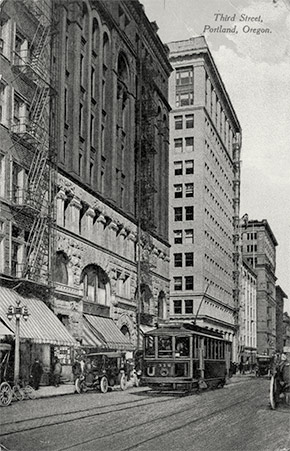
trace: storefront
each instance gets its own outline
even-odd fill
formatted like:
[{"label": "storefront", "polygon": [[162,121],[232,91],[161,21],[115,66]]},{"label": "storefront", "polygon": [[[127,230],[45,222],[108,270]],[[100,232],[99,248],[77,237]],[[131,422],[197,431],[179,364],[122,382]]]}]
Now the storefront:
[{"label": "storefront", "polygon": [[[15,317],[10,322],[7,317],[8,309],[10,305],[14,306],[19,299],[22,306],[26,306],[29,314],[27,322],[22,318],[20,322],[20,377],[26,380],[29,378],[30,370],[32,364],[35,358],[39,358],[43,366],[43,371],[42,384],[48,385],[50,381],[50,374],[52,370],[52,364],[54,357],[58,357],[63,366],[62,375],[70,380],[71,376],[71,368],[73,357],[74,349],[80,345],[77,342],[61,322],[43,301],[33,298],[28,298],[21,296],[15,291],[4,287],[0,287],[0,317],[3,324],[7,327],[15,334]],[[14,357],[12,348],[12,357]]]}]

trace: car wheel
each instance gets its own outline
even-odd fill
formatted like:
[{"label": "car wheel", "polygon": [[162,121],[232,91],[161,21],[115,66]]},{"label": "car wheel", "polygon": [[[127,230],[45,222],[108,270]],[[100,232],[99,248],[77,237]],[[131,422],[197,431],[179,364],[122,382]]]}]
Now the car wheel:
[{"label": "car wheel", "polygon": [[100,391],[103,393],[107,393],[108,389],[109,386],[107,377],[105,376],[103,376],[100,381]]},{"label": "car wheel", "polygon": [[127,386],[126,376],[127,375],[123,374],[120,377],[120,386],[121,390],[124,390],[122,391],[126,390]]},{"label": "car wheel", "polygon": [[80,394],[80,393],[87,392],[88,389],[86,384],[84,380],[80,380],[80,378],[77,378],[75,382],[75,386],[76,392]]},{"label": "car wheel", "polygon": [[12,399],[12,390],[10,386],[7,382],[3,382],[0,386],[0,406],[7,406],[11,403]]}]

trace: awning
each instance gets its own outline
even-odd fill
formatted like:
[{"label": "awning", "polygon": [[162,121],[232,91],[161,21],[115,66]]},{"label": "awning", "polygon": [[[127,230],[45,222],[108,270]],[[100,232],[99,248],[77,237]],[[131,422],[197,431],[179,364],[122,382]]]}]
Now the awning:
[{"label": "awning", "polygon": [[145,325],[140,325],[140,330],[142,334],[143,335],[148,332],[156,329],[156,327]]},{"label": "awning", "polygon": [[0,337],[7,336],[14,336],[14,333],[0,321]]},{"label": "awning", "polygon": [[104,347],[108,349],[125,350],[133,350],[134,346],[130,342],[125,336],[119,329],[113,320],[113,319],[104,317],[96,316],[92,315],[84,314],[84,343],[86,346],[86,339],[88,331],[91,333],[93,332],[95,336],[96,343],[101,341],[101,344],[93,345]]},{"label": "awning", "polygon": [[10,305],[16,306],[16,301],[20,299],[21,303],[20,306],[27,306],[29,317],[26,322],[23,318],[20,322],[20,339],[30,339],[34,342],[37,343],[67,346],[79,346],[78,342],[74,339],[62,323],[48,307],[45,303],[40,300],[33,298],[27,298],[10,289],[0,287],[0,317],[7,327],[9,327],[15,334],[15,317],[10,322],[7,317],[7,312]]}]

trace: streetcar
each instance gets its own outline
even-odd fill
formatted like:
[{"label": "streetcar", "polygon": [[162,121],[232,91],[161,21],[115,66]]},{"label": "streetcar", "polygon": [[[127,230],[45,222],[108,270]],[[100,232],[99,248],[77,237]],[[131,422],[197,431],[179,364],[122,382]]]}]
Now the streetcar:
[{"label": "streetcar", "polygon": [[10,384],[6,381],[10,354],[11,350],[11,345],[9,344],[4,343],[0,343],[0,406],[7,406],[11,403],[12,399],[12,390]]},{"label": "streetcar", "polygon": [[154,389],[163,390],[163,389],[188,391],[209,388],[223,387],[227,379],[230,375],[231,355],[232,351],[231,342],[224,339],[222,333],[211,331],[191,323],[182,323],[163,326],[145,333],[143,344],[143,364],[141,381],[142,385],[146,385]]},{"label": "streetcar", "polygon": [[290,407],[290,348],[288,348],[288,352],[284,352],[276,358],[274,367],[273,372],[270,383],[270,405],[272,409],[276,409],[281,403]]}]

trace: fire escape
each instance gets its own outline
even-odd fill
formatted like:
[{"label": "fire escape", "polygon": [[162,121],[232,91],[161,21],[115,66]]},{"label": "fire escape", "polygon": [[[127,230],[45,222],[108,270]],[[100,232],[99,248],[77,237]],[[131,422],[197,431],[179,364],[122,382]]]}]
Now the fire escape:
[{"label": "fire escape", "polygon": [[[153,249],[152,234],[156,230],[154,214],[154,195],[156,191],[154,180],[154,160],[156,152],[156,143],[158,107],[154,99],[154,94],[155,88],[154,83],[155,73],[152,69],[153,65],[148,54],[144,55],[145,50],[141,49],[142,54],[139,59],[138,73],[139,77],[139,91],[136,114],[137,119],[136,156],[136,172],[137,176],[136,189],[136,214],[138,222],[138,233],[137,237],[138,253],[137,257],[138,279],[138,306],[137,311],[139,319],[137,317],[137,330],[139,329],[140,323],[145,324],[152,325],[152,315],[148,312],[143,311],[141,298],[145,296],[148,289],[152,284],[150,272],[151,266],[150,262],[152,249]],[[139,334],[137,346],[139,346]]]},{"label": "fire escape", "polygon": [[22,218],[23,227],[26,231],[26,239],[23,263],[20,273],[22,279],[46,285],[51,285],[50,270],[50,261],[54,245],[54,207],[53,203],[56,171],[55,170],[54,127],[50,120],[51,114],[52,96],[54,92],[53,72],[51,66],[52,41],[54,34],[52,5],[46,0],[37,2],[30,0],[22,0],[20,5],[36,18],[38,23],[32,40],[25,51],[15,55],[13,69],[16,76],[28,83],[31,88],[31,94],[28,112],[20,124],[13,121],[10,128],[15,145],[22,144],[24,150],[22,162],[26,173],[22,194],[16,198],[12,196],[12,203],[17,215]]}]

